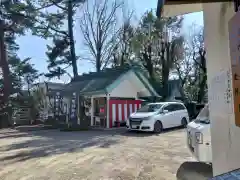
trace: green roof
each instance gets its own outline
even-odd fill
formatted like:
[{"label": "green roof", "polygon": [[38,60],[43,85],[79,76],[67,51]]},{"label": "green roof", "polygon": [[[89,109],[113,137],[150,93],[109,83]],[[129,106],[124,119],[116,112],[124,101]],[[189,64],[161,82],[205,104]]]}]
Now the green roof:
[{"label": "green roof", "polygon": [[69,94],[73,92],[77,92],[81,94],[85,94],[102,93],[106,93],[106,88],[110,85],[122,75],[129,71],[131,69],[130,66],[126,66],[124,67],[118,67],[116,68],[106,69],[100,72],[91,72],[87,74],[82,74],[84,75],[79,76],[72,80],[69,84],[65,85],[65,86],[61,91],[62,94]]},{"label": "green roof", "polygon": [[[123,75],[132,70],[139,79],[151,94],[153,96],[160,96],[156,93],[155,89],[152,89],[148,86],[151,86],[150,81],[149,84],[142,78],[146,76],[145,75],[143,69],[138,65],[133,64],[129,65],[125,65],[124,67],[108,68],[99,72],[89,72],[91,73],[81,75],[72,80],[71,82],[67,84],[62,88],[58,90],[52,90],[47,94],[51,95],[55,95],[57,91],[61,93],[63,95],[70,95],[74,92],[75,92],[86,95],[101,94],[109,93],[107,91],[107,90],[113,83]],[[147,76],[145,80],[148,80]]]}]

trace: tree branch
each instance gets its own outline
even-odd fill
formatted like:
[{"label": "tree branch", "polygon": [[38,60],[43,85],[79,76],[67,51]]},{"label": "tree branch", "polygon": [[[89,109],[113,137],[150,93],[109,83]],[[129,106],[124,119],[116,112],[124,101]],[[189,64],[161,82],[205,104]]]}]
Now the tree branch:
[{"label": "tree branch", "polygon": [[85,39],[85,44],[95,60],[96,66],[104,68],[108,65],[117,43],[118,43],[117,35],[119,31],[115,29],[116,21],[115,17],[117,10],[120,6],[116,2],[115,0],[110,10],[108,6],[108,0],[98,1],[100,0],[95,0],[94,3],[93,9],[90,14],[89,4],[84,11],[84,14],[82,19],[82,23],[80,23],[80,28],[83,35],[84,41]]}]

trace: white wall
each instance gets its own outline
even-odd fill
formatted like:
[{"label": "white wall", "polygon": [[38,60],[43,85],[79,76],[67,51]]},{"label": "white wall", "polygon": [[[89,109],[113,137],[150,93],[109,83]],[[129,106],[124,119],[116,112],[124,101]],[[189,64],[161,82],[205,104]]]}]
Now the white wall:
[{"label": "white wall", "polygon": [[137,92],[145,92],[146,96],[150,96],[149,92],[148,91],[142,83],[136,76],[133,71],[129,73],[127,73],[124,78],[126,80],[124,80],[115,88],[114,88],[110,94],[111,97],[126,97],[133,98],[137,97]]},{"label": "white wall", "polygon": [[[229,46],[228,23],[229,19],[233,16],[234,12],[233,5],[228,3],[209,3],[207,4],[203,4],[204,19],[205,35],[205,43],[207,51],[207,59],[208,81],[209,88],[208,92],[210,107],[211,131],[212,142],[213,160],[213,171],[214,175],[218,175],[236,169],[240,167],[240,158],[239,154],[240,150],[240,128],[235,126],[233,108],[233,102],[231,98],[229,103],[226,102],[225,93],[227,89],[227,72],[231,72],[231,68],[229,50]],[[231,92],[232,94],[232,88],[230,83]]]},{"label": "white wall", "polygon": [[134,88],[134,85],[127,79],[123,81],[115,88],[113,90],[110,94],[111,97],[126,97],[135,98],[137,95],[137,90],[135,86]]}]

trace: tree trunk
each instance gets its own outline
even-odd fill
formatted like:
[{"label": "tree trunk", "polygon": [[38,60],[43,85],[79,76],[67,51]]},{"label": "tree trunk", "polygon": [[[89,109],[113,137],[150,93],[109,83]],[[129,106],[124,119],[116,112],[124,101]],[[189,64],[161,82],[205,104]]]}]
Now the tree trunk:
[{"label": "tree trunk", "polygon": [[168,92],[169,90],[168,86],[169,72],[168,68],[165,66],[162,70],[162,80],[163,94],[163,98],[165,101],[168,96]]},{"label": "tree trunk", "polygon": [[154,71],[153,65],[151,61],[151,58],[146,55],[148,54],[144,54],[144,59],[146,63],[145,67],[147,70],[149,74],[150,78],[150,79],[154,81],[155,80]]},{"label": "tree trunk", "polygon": [[78,76],[77,61],[76,57],[75,48],[73,32],[73,5],[71,0],[69,0],[68,3],[68,32],[70,45],[70,49],[71,59],[73,71],[73,76],[76,77]]},{"label": "tree trunk", "polygon": [[163,49],[161,58],[162,60],[162,87],[163,91],[162,95],[163,93],[162,97],[163,95],[163,100],[167,100],[166,99],[168,96],[169,87],[168,86],[169,76],[170,68],[168,63],[169,59],[169,55],[167,51],[167,56],[165,60],[165,58],[164,54],[166,51],[164,50]]},{"label": "tree trunk", "polygon": [[115,53],[113,55],[113,62],[112,67],[114,68],[118,66],[118,60]]},{"label": "tree trunk", "polygon": [[6,49],[4,42],[4,23],[1,19],[0,22],[0,67],[2,68],[3,78],[3,97],[1,101],[3,102],[0,102],[5,104],[8,100],[11,90],[11,82],[10,71],[7,60]]},{"label": "tree trunk", "polygon": [[28,83],[27,87],[28,85],[27,89],[28,95],[30,98],[31,94],[30,87]]},{"label": "tree trunk", "polygon": [[[207,84],[207,75],[206,60],[205,56],[206,52],[204,50],[199,52],[201,61],[201,67],[200,67],[202,71],[203,76],[200,72],[200,76],[199,90],[197,96],[198,94],[197,98],[197,102],[200,103],[202,103],[204,99],[206,86]],[[202,76],[202,80],[201,77],[201,76]]]},{"label": "tree trunk", "polygon": [[125,63],[125,52],[122,52],[121,63],[120,61],[120,66],[123,67]]},{"label": "tree trunk", "polygon": [[188,101],[188,98],[187,100],[184,90],[184,89],[183,85],[184,87],[183,83],[180,87],[179,85],[179,91],[181,96],[181,100],[185,103],[189,102]]},{"label": "tree trunk", "polygon": [[143,55],[144,60],[146,64],[145,67],[147,70],[149,74],[150,78],[154,83],[155,79],[154,69],[151,56],[152,50],[151,44],[150,46],[149,44],[144,54]]},{"label": "tree trunk", "polygon": [[101,53],[100,55],[101,51],[102,50],[97,50],[96,63],[96,72],[100,72],[101,70]]},{"label": "tree trunk", "polygon": [[123,37],[123,47],[124,45],[122,53],[121,58],[120,66],[123,67],[125,64],[128,57],[127,56],[127,45],[126,38],[126,34],[125,33],[127,32],[124,32]]},{"label": "tree trunk", "polygon": [[207,80],[207,76],[208,75],[204,74],[202,79],[199,85],[199,88],[197,100],[198,103],[202,103],[204,99],[206,86]]}]

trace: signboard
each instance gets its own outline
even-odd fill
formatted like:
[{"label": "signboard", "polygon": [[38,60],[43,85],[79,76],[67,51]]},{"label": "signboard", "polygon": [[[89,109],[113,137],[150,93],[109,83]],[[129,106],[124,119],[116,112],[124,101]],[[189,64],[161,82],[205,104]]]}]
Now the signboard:
[{"label": "signboard", "polygon": [[240,11],[238,11],[229,22],[229,43],[231,60],[232,76],[233,96],[234,110],[235,118],[235,122],[236,126],[240,127],[240,22]]},{"label": "signboard", "polygon": [[60,107],[62,99],[62,97],[61,97],[59,92],[57,92],[54,98],[54,107],[55,111],[54,109],[54,115],[57,121],[58,119],[59,121],[60,109],[62,107]]},{"label": "signboard", "polygon": [[71,123],[73,124],[77,124],[78,123],[77,112],[77,100],[78,102],[77,94],[74,92],[72,95],[72,97],[70,105],[70,118],[69,118]]},{"label": "signboard", "polygon": [[224,112],[224,115],[230,114],[232,114],[232,100],[231,77],[232,75],[230,69],[225,68],[218,73],[216,73],[214,77],[211,80],[210,78],[210,82],[208,86],[209,92],[208,97],[211,102],[211,108],[213,116],[217,116],[220,114],[217,112]]}]

